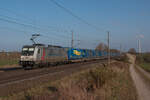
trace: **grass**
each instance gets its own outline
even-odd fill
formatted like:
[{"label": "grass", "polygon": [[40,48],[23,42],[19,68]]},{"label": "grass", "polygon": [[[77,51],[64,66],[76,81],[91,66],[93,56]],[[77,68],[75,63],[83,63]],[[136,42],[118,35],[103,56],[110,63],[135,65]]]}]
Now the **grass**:
[{"label": "grass", "polygon": [[5,59],[1,59],[0,62],[0,66],[9,65],[19,64],[18,63],[18,61],[20,60],[16,59],[11,60]]},{"label": "grass", "polygon": [[20,54],[16,52],[2,53],[1,51],[0,56],[0,66],[13,65],[19,64],[18,63],[19,60]]},{"label": "grass", "polygon": [[115,59],[118,61],[120,61],[126,63],[130,63],[129,60],[129,59],[126,54],[123,54],[119,57]]},{"label": "grass", "polygon": [[[127,64],[123,63],[117,63],[115,64],[114,64],[112,68],[113,72],[115,72],[116,75],[112,77],[110,81],[107,82],[104,87],[103,86],[105,92],[104,99],[107,100],[135,100],[137,99],[137,95],[135,91],[136,91],[129,73],[129,68]],[[107,92],[108,90],[108,94]]]},{"label": "grass", "polygon": [[150,54],[149,53],[145,53],[143,54],[137,55],[136,63],[142,68],[146,71],[149,72],[150,72]]},{"label": "grass", "polygon": [[145,71],[150,72],[150,63],[144,62],[142,63],[140,63],[140,67],[142,67]]},{"label": "grass", "polygon": [[82,71],[66,77],[60,80],[54,82],[48,83],[43,84],[36,88],[32,88],[21,93],[17,94],[15,94],[6,98],[6,100],[44,100],[42,99],[47,100],[137,100],[137,95],[135,91],[136,91],[129,73],[129,68],[127,64],[119,62],[114,62],[116,63],[111,64],[111,67],[103,67],[99,64],[93,65],[93,68]]}]

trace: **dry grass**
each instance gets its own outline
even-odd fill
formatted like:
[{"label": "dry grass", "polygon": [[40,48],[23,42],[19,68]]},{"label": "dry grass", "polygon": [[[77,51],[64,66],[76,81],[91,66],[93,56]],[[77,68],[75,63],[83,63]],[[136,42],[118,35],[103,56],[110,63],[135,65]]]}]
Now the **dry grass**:
[{"label": "dry grass", "polygon": [[116,71],[116,77],[113,77],[106,85],[105,83],[104,90],[107,91],[109,91],[108,95],[107,92],[106,93],[104,97],[106,97],[103,99],[108,100],[137,100],[137,95],[136,90],[133,84],[132,78],[130,76],[128,65],[124,63],[116,63],[115,65],[115,62],[113,66],[112,64],[112,69],[115,73]]},{"label": "dry grass", "polygon": [[20,53],[16,52],[10,52],[6,53],[4,52],[0,52],[0,66],[3,67],[8,67],[10,65],[17,65],[20,57]]},{"label": "dry grass", "polygon": [[[109,78],[111,78],[112,75],[113,77],[112,73],[110,73],[110,70],[105,70],[107,69],[103,67],[101,68],[96,68],[83,73],[79,73],[81,74],[77,76],[74,76],[75,78],[64,81],[59,84],[57,88],[58,88],[59,98],[59,100],[94,100],[96,99],[98,95],[96,94],[96,90],[100,89],[106,82],[107,80],[108,82]],[[110,74],[108,74],[109,72]]]},{"label": "dry grass", "polygon": [[132,82],[132,80],[129,74],[128,67],[128,65],[126,65],[123,63],[117,63],[113,63],[113,64],[111,68],[105,67],[98,67],[87,72],[85,72],[79,75],[78,78],[79,79],[75,78],[77,80],[69,79],[65,81],[60,83],[58,87],[59,96],[59,100],[136,100],[137,98],[137,96],[135,88]]},{"label": "dry grass", "polygon": [[41,86],[37,88],[32,89],[16,95],[17,96],[9,96],[6,100],[53,100],[137,100],[137,96],[136,91],[129,73],[129,69],[127,64],[119,62],[114,62],[109,68],[107,67],[101,67],[103,66],[99,64],[97,65],[93,65],[94,68],[92,69],[88,69],[83,71],[64,78],[55,82],[51,83],[47,83],[46,85]]},{"label": "dry grass", "polygon": [[146,71],[149,72],[150,72],[150,53],[142,53],[144,54],[137,55],[136,60],[136,64],[137,64]]}]

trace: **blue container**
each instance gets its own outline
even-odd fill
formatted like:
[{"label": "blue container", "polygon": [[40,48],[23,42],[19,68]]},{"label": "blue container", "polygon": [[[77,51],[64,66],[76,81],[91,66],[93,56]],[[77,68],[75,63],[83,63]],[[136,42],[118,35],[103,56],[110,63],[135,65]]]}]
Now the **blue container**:
[{"label": "blue container", "polygon": [[96,57],[96,51],[94,50],[92,50],[92,57]]},{"label": "blue container", "polygon": [[81,49],[69,48],[68,51],[68,60],[72,60],[86,58],[93,58],[98,57],[107,56],[107,52],[103,51],[98,51],[86,49]]},{"label": "blue container", "polygon": [[106,51],[103,51],[103,55],[105,58],[108,54]]},{"label": "blue container", "polygon": [[86,53],[87,52],[83,49],[69,49],[68,52],[68,59],[70,60],[79,59],[83,58],[87,56]]},{"label": "blue container", "polygon": [[98,57],[101,57],[102,55],[102,51],[98,51]]}]

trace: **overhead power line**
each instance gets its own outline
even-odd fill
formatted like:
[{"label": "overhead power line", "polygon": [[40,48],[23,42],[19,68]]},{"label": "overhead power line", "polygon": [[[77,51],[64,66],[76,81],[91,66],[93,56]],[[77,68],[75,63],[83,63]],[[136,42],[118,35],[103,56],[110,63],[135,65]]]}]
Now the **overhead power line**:
[{"label": "overhead power line", "polygon": [[[44,28],[44,29],[40,27],[37,27],[31,24],[19,23],[21,22],[16,21],[16,19],[14,20],[11,19],[15,19],[10,17],[4,16],[8,18],[7,19],[2,17],[0,17],[0,20],[3,21],[14,24],[20,25],[25,27],[34,28],[35,30],[35,28],[41,31],[45,31],[48,30]],[[54,34],[50,34],[52,35],[55,36],[53,35],[60,37],[60,38],[64,37],[65,38],[69,38],[64,35],[59,34],[55,33]],[[1,15],[0,14],[0,16],[1,16]]]},{"label": "overhead power line", "polygon": [[77,19],[81,22],[93,28],[94,28],[99,31],[100,29],[96,26],[90,23],[82,18],[75,14],[70,10],[59,3],[55,1],[57,0],[50,0],[51,2],[57,6],[65,11],[69,14],[73,16],[73,17]]},{"label": "overhead power line", "polygon": [[[55,37],[46,35],[44,34],[40,34],[40,36],[44,38],[50,40],[47,42],[50,42],[53,38],[53,42],[55,42],[60,43],[58,42],[62,43],[60,42],[67,42],[62,39],[57,39],[60,37]],[[11,30],[11,33],[13,31],[22,32],[27,35],[32,35],[34,33],[30,31],[28,31],[17,29],[12,28],[8,27],[0,27],[0,29],[5,29],[9,30],[7,29]]]},{"label": "overhead power line", "polygon": [[28,17],[23,15],[24,14],[21,14],[11,10],[3,8],[0,8],[0,10],[8,12],[18,17],[18,16],[22,16],[24,19],[32,21],[33,24],[35,21],[36,20],[34,20],[30,18],[29,19],[29,15]]},{"label": "overhead power line", "polygon": [[10,23],[16,24],[27,27],[35,28],[37,27],[34,27],[34,26],[21,23],[14,21],[3,18],[0,18],[1,21],[4,21]]},{"label": "overhead power line", "polygon": [[[12,10],[9,10],[9,9],[0,8],[0,10],[8,12],[9,13],[13,14],[13,15],[16,15],[18,17],[19,16],[22,17],[24,21],[29,21],[30,23],[29,24],[32,24],[34,27],[36,20],[30,17],[14,11]],[[60,29],[60,28],[54,26],[47,26],[47,25],[44,25],[45,28],[51,30],[51,31],[55,31],[55,32],[63,32],[63,33],[69,33],[69,31],[65,29]],[[4,19],[6,17],[14,20],[15,19],[16,20],[17,19],[17,22],[19,19],[7,16],[1,15],[0,16],[4,16]],[[36,26],[42,27],[41,25],[36,25]],[[25,20],[24,19],[25,19]],[[39,22],[39,21],[38,21]],[[34,25],[33,25],[34,24]],[[52,30],[51,30],[52,29]]]},{"label": "overhead power line", "polygon": [[[41,37],[43,37],[46,38],[50,40],[53,39],[54,42],[60,43],[59,42],[61,43],[63,41],[64,42],[64,39],[62,38],[62,36],[57,36],[55,34],[53,34],[51,36],[49,36],[43,33],[41,34]],[[28,26],[29,28],[30,26],[27,25],[26,24],[19,23],[14,21],[11,21],[6,19],[2,19],[0,18],[0,20],[8,22],[8,23],[18,24],[18,25],[22,25],[22,26]],[[13,29],[14,31],[19,31],[22,32],[27,35],[27,33],[30,33],[32,36],[33,32],[30,32],[30,31],[23,31],[23,30]],[[8,27],[5,27],[6,28],[8,29]],[[49,34],[48,32],[47,34]],[[4,28],[4,27],[3,27]],[[28,34],[29,35],[29,34]],[[54,37],[55,36],[55,37]],[[61,39],[60,39],[61,38]]]}]

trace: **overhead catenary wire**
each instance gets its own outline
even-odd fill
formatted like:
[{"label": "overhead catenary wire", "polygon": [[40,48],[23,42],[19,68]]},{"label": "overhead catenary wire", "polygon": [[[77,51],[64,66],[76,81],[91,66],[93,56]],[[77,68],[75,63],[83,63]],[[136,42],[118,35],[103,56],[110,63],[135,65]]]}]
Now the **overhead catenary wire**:
[{"label": "overhead catenary wire", "polygon": [[65,7],[61,4],[59,3],[55,0],[50,0],[51,2],[57,6],[62,9],[69,14],[80,21],[81,22],[99,31],[101,30],[96,26],[90,23],[84,19],[73,13],[72,11]]},{"label": "overhead catenary wire", "polygon": [[[17,16],[17,17],[20,16],[24,18],[24,20],[28,21],[29,20],[30,22],[32,22],[32,25],[34,23],[35,24],[35,21],[37,21],[37,20],[34,19],[28,16],[26,16],[20,13],[18,13],[14,11],[9,9],[0,8],[0,10],[5,11]],[[65,32],[65,33],[69,33],[69,31],[64,29],[60,29],[61,28],[55,27],[55,26],[47,26],[47,25],[43,25],[49,29],[51,28],[51,29],[56,29],[56,30],[53,30],[57,32]],[[16,19],[16,18],[13,18],[13,19]],[[7,15],[6,17],[8,17]],[[17,20],[19,20],[17,19]],[[39,22],[39,21],[38,21]],[[39,25],[38,25],[39,26]]]},{"label": "overhead catenary wire", "polygon": [[5,11],[17,16],[22,16],[24,19],[32,21],[34,23],[35,20],[31,19],[32,18],[27,17],[22,14],[15,12],[15,11],[4,8],[0,8],[0,10]]},{"label": "overhead catenary wire", "polygon": [[[15,20],[11,20],[15,18],[7,17],[7,19],[2,17],[0,17],[0,20],[3,21],[14,24],[21,25],[22,26],[31,28],[41,30],[39,31],[44,31],[48,30],[44,28],[44,29],[40,27],[37,27],[31,24],[19,23],[21,22],[16,21],[16,18]],[[54,35],[57,36],[61,38],[63,37],[64,38],[69,38],[67,37],[66,36],[55,33],[50,35]],[[9,19],[8,20],[8,18],[9,18]],[[11,19],[10,20],[10,18],[11,18]]]},{"label": "overhead catenary wire", "polygon": [[[55,3],[56,5],[63,9],[68,13],[70,14],[81,22],[88,25],[89,26],[96,29],[99,30],[99,28],[96,26],[90,23],[79,16],[73,13],[71,10],[68,9],[69,9],[64,7],[63,5],[61,5],[60,3],[56,2],[56,0],[51,0],[53,3]],[[30,27],[30,24],[28,25],[28,24],[20,23],[18,21],[15,21],[15,24],[21,25],[25,27],[30,27],[31,28],[37,29],[41,31],[42,30],[42,31],[45,31],[46,28],[44,27],[44,29],[43,28],[41,29],[41,27],[40,28],[35,26],[36,26],[31,24],[31,27]],[[51,34],[60,37],[60,38],[65,37],[66,38],[66,36],[63,35]],[[5,21],[7,20],[7,22],[9,22],[9,23],[14,23],[14,20],[12,21],[12,20],[5,19]],[[17,16],[23,16],[19,14],[16,14]],[[12,12],[9,10],[9,12]],[[23,17],[26,18],[26,17]],[[61,30],[58,30],[61,31]],[[13,13],[14,13],[14,12]],[[4,19],[4,18],[3,18]],[[28,19],[28,18],[27,18]],[[0,19],[1,20],[1,19]],[[31,20],[31,19],[30,19]],[[4,20],[3,20],[4,21]],[[35,20],[34,20],[35,21]],[[67,38],[68,38],[68,37]]]},{"label": "overhead catenary wire", "polygon": [[[20,16],[24,18],[25,19],[27,19],[25,20],[27,21],[23,22],[22,26],[23,24],[25,27],[29,27],[35,29],[37,31],[38,30],[42,31],[40,30],[45,31],[51,31],[48,33],[52,32],[50,33],[55,33],[50,35],[55,35],[61,38],[68,38],[68,35],[66,34],[67,35],[63,34],[57,34],[61,32],[62,33],[68,33],[69,35],[69,31],[64,29],[57,28],[53,26],[45,26],[47,25],[41,26],[42,25],[38,26],[40,25],[35,25],[34,21],[35,23],[35,20],[34,19],[27,17],[22,14],[16,12],[8,9],[0,8],[0,10],[2,10],[8,12],[17,16],[17,17]],[[4,18],[6,22],[6,19],[8,23],[8,19],[11,20],[11,24],[13,19],[13,24],[15,19],[15,22],[16,20],[15,24],[20,24],[21,25],[18,21],[20,20],[20,19],[12,17],[11,17],[4,15],[0,15],[0,16],[4,17],[3,20]],[[28,25],[24,23],[28,23],[26,22],[28,21],[26,20],[30,20],[28,24]],[[10,24],[10,21],[9,22]]]},{"label": "overhead catenary wire", "polygon": [[[57,39],[57,42],[59,40],[60,42],[60,39],[57,38],[62,38],[62,40],[65,40],[61,37],[59,37],[55,35],[47,36],[49,35],[44,35],[44,33],[42,33],[41,36],[45,38],[53,39],[54,43]],[[30,27],[32,26],[20,23],[10,20],[4,19],[5,18],[0,18],[0,20],[6,21],[6,22],[10,23],[14,23],[14,24],[26,26]],[[18,29],[15,29],[11,28],[11,30],[22,32],[27,35],[30,35],[28,34],[29,32],[31,36],[32,34],[36,32],[26,31]],[[3,30],[5,28],[10,29],[9,27],[2,27]]]},{"label": "overhead catenary wire", "polygon": [[[22,32],[27,35],[32,35],[34,33],[36,32],[31,31],[27,31],[19,29],[12,28],[4,26],[5,27],[1,27],[0,25],[0,28],[5,29],[9,29],[15,31]],[[59,37],[55,36],[56,35],[52,36],[49,36],[43,33],[44,34],[40,34],[40,36],[51,39],[52,38],[56,40],[57,37],[57,41]]]},{"label": "overhead catenary wire", "polygon": [[[46,42],[51,42],[57,44],[63,43],[62,42],[67,44],[67,41],[69,40],[65,39],[65,41],[62,39],[57,39],[58,37],[49,36],[44,34],[40,35],[40,37],[50,40]],[[22,32],[27,35],[30,35],[31,36],[33,32],[29,31],[25,31],[20,29],[16,29],[8,27],[1,27],[0,25],[0,29],[4,29],[11,30],[11,34],[12,32],[13,31],[18,32]],[[53,42],[51,41],[53,38]]]},{"label": "overhead catenary wire", "polygon": [[[66,42],[64,41],[64,38],[62,38],[63,36],[61,36],[60,35],[58,36],[57,34],[49,36],[48,35],[43,35],[43,33],[40,35],[45,38],[44,38],[53,39],[53,41],[55,44],[59,44],[63,42]],[[17,24],[17,25],[20,25],[25,27],[30,27],[31,28],[32,27],[33,28],[41,29],[41,28],[39,28],[32,25],[22,23],[13,20],[15,20],[5,19],[5,18],[0,17],[0,20],[4,21],[9,23]],[[26,31],[20,30],[19,31],[24,32],[24,33],[27,33]],[[7,18],[10,18],[13,19],[13,18],[10,17],[7,17]],[[67,38],[66,40],[68,40],[68,37],[64,37]],[[56,39],[56,38],[61,38],[61,39]],[[33,32],[29,32],[33,34]],[[56,37],[54,38],[54,36]],[[48,33],[48,34],[50,34]],[[60,41],[58,42],[58,41]],[[61,42],[59,43],[59,42]],[[16,29],[15,29],[16,30]],[[18,31],[18,30],[17,31]]]},{"label": "overhead catenary wire", "polygon": [[50,0],[51,2],[57,6],[62,9],[69,14],[81,22],[97,30],[98,31],[103,30],[98,27],[90,23],[81,17],[72,12],[71,10],[63,6],[62,4],[55,0]]},{"label": "overhead catenary wire", "polygon": [[[0,20],[10,23],[20,25],[25,27],[36,28],[40,30],[41,30],[41,28],[39,28],[33,25],[22,23],[21,23],[17,21],[16,22],[17,19],[14,20],[16,21],[12,20],[13,19],[15,18],[8,17],[4,18],[3,19],[0,15]],[[61,38],[62,40],[62,36],[55,36],[57,35],[50,36],[46,35],[42,35],[44,34],[44,31],[41,35],[42,37],[47,38],[53,38],[55,40],[53,41],[56,43],[55,41],[57,40],[61,40],[59,39],[55,39],[54,38],[53,36],[54,36],[57,38]],[[20,30],[23,31],[21,32],[27,33],[27,31]],[[57,41],[57,44],[61,44],[60,43]],[[32,32],[31,32],[29,33],[34,33]],[[8,19],[5,18],[10,18]],[[68,37],[67,40],[69,39]],[[3,15],[3,17],[4,17],[4,16]],[[11,21],[10,19],[11,18]],[[44,29],[42,29],[42,30],[43,30]],[[29,32],[29,31],[28,30],[28,32]],[[64,41],[63,40],[63,42],[64,42]],[[89,42],[88,43],[89,45]]]}]

